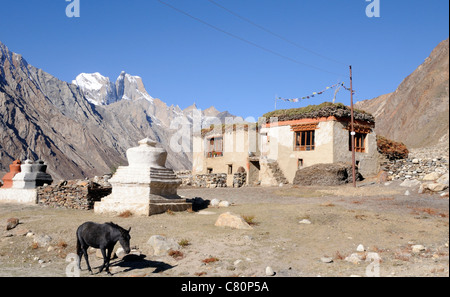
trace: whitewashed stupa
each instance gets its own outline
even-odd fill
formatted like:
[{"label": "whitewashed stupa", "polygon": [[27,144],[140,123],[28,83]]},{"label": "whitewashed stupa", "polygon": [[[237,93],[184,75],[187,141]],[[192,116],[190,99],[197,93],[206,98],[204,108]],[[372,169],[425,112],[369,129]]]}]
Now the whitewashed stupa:
[{"label": "whitewashed stupa", "polygon": [[177,190],[181,183],[181,181],[172,170],[165,167],[167,156],[167,152],[162,148],[156,147],[156,142],[148,138],[138,141],[139,146],[127,150],[126,155],[128,160],[129,166],[120,166],[114,175],[109,181],[112,186],[112,194],[95,203],[94,208],[94,213],[121,213],[125,211],[129,211],[135,215],[143,215],[148,216],[154,214],[162,213],[168,210],[177,211],[184,211],[191,207],[191,203],[187,203],[185,199],[181,199],[177,194]]}]

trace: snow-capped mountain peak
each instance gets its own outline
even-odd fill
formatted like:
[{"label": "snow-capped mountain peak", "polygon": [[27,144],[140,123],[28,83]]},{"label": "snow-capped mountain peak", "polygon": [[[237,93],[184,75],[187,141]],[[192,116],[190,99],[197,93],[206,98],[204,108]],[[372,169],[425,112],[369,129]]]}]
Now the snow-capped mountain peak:
[{"label": "snow-capped mountain peak", "polygon": [[144,99],[152,102],[153,99],[147,92],[142,81],[142,78],[138,76],[133,76],[129,74],[124,71],[122,71],[116,81],[116,90],[119,100],[134,100],[132,101]]},{"label": "snow-capped mountain peak", "polygon": [[76,77],[77,78],[71,82],[79,87],[88,101],[95,105],[108,105],[121,100],[139,100],[144,99],[152,102],[153,99],[147,92],[140,76],[133,76],[123,71],[122,71],[115,83],[111,82],[109,78],[104,76],[97,72],[95,73],[82,73]]}]

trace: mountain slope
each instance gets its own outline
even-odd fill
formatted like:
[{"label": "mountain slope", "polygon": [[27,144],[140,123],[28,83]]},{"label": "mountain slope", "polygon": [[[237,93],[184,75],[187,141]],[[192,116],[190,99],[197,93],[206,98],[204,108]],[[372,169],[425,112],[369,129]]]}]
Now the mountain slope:
[{"label": "mountain slope", "polygon": [[405,143],[410,148],[419,148],[448,143],[449,135],[449,38],[439,44],[419,67],[401,83],[395,92],[383,95],[373,99],[359,102],[355,104],[356,108],[372,113],[376,119],[376,133],[391,139]]},{"label": "mountain slope", "polygon": [[[170,147],[170,140],[177,131],[169,128],[175,118],[180,117],[192,124],[192,110],[183,111],[177,106],[170,106],[158,99],[151,97],[145,89],[141,78],[122,72],[114,84],[98,73],[78,75],[73,84],[62,81],[43,71],[28,64],[22,56],[9,51],[7,47],[0,42],[0,172],[8,172],[8,166],[14,159],[42,159],[48,163],[48,171],[55,180],[89,177],[109,173],[111,168],[126,164],[125,152],[129,148],[137,145],[137,141],[147,137],[155,138],[168,152],[167,166],[176,170],[191,169],[192,154],[188,152],[174,153]],[[208,118],[202,116],[202,122]]]}]

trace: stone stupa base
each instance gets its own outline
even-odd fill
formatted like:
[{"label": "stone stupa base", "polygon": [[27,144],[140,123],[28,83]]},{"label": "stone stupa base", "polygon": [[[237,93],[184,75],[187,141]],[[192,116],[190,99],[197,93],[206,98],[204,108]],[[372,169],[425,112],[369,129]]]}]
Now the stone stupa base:
[{"label": "stone stupa base", "polygon": [[151,186],[142,184],[117,184],[113,186],[113,190],[110,195],[101,199],[101,201],[95,203],[94,208],[94,213],[109,213],[120,214],[127,211],[131,212],[133,215],[146,216],[163,213],[168,210],[175,211],[185,211],[193,206],[191,203],[186,202],[186,200],[179,197],[176,193],[171,195],[161,196],[162,187],[157,185],[152,188]]},{"label": "stone stupa base", "polygon": [[120,214],[129,211],[131,214],[139,216],[149,216],[163,213],[169,210],[174,212],[178,212],[185,211],[192,207],[192,204],[185,201],[185,199],[167,199],[159,197],[159,198],[154,200],[150,199],[146,202],[130,202],[124,203],[123,199],[112,199],[104,200],[95,203],[94,212],[100,214]]}]

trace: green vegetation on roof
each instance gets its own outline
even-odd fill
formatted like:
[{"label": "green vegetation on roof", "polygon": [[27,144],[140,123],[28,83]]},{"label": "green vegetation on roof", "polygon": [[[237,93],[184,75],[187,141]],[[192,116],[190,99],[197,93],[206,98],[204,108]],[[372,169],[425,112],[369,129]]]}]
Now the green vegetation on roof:
[{"label": "green vegetation on roof", "polygon": [[[277,110],[264,114],[263,117],[265,117],[267,122],[269,122],[271,117],[278,117],[278,121],[296,120],[306,118],[316,118],[334,116],[338,118],[347,118],[351,116],[350,108],[341,103],[334,104],[330,102],[325,102],[318,105],[310,105],[302,108],[284,109]],[[374,124],[375,120],[374,117],[370,114],[364,111],[355,109],[354,114],[355,119],[369,122]]]}]

